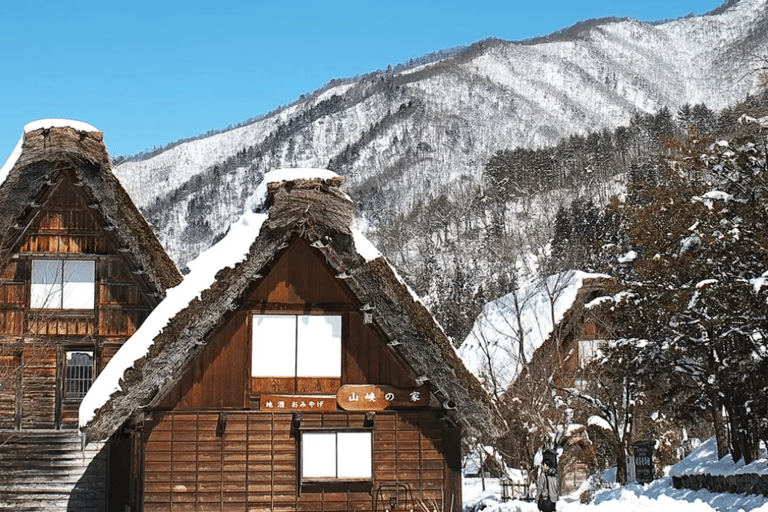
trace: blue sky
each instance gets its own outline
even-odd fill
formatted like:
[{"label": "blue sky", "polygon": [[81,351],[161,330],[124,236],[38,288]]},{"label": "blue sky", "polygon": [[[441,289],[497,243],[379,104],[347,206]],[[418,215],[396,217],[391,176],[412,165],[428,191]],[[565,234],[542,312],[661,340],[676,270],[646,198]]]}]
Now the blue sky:
[{"label": "blue sky", "polygon": [[724,0],[500,0],[465,2],[451,1],[390,0],[386,2],[334,1],[290,1],[274,2],[214,0],[105,2],[40,0],[33,2],[5,2],[0,12],[0,165],[17,143],[25,124],[40,118],[65,118],[86,121],[104,132],[108,149],[113,156],[126,155],[239,122],[269,112],[325,85],[329,80],[362,74],[442,49],[467,45],[488,37],[517,40],[544,35],[586,19],[617,15],[651,21],[707,12],[721,5]]}]

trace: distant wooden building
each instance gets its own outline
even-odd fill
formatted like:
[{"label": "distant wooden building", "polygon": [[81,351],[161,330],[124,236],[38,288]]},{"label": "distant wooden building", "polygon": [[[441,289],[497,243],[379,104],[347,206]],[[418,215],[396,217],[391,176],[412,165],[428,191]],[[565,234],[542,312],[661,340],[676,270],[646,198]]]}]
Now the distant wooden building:
[{"label": "distant wooden building", "polygon": [[[598,317],[592,308],[586,307],[594,300],[605,296],[615,285],[615,280],[605,275],[594,275],[583,278],[570,307],[565,311],[561,320],[552,331],[549,336],[534,354],[534,361],[531,366],[551,367],[558,368],[554,375],[554,385],[561,388],[570,387],[583,387],[589,376],[585,371],[591,362],[599,355],[599,351],[606,339],[605,325],[606,319]],[[549,361],[548,364],[538,363],[537,359]]]},{"label": "distant wooden building", "polygon": [[192,273],[153,313],[146,325],[154,324],[154,330],[140,331],[121,349],[131,356],[119,366],[117,358],[92,389],[81,413],[85,435],[93,441],[113,436],[122,449],[111,451],[113,473],[110,509],[139,511],[222,510],[273,511],[419,510],[419,501],[441,512],[462,511],[460,445],[462,426],[490,436],[500,433],[498,415],[476,379],[464,367],[443,331],[383,258],[351,227],[353,203],[339,188],[342,179],[327,171],[291,179],[285,174],[272,174],[266,201],[267,214],[248,213],[203,260],[191,263]]},{"label": "distant wooden building", "polygon": [[112,172],[102,133],[77,123],[74,127],[42,122],[26,131],[22,142],[2,171],[0,186],[0,459],[5,468],[0,469],[0,505],[15,510],[73,510],[69,496],[90,461],[83,458],[77,429],[79,404],[94,379],[128,337],[132,335],[164,295],[166,289],[179,283],[182,277]]},{"label": "distant wooden building", "polygon": [[[522,379],[544,382],[551,378],[553,387],[583,389],[589,384],[590,374],[589,366],[597,357],[607,337],[605,330],[605,319],[596,315],[594,309],[588,306],[595,300],[605,296],[615,285],[615,280],[605,275],[585,275],[580,281],[572,302],[541,346],[536,349],[527,370],[520,377],[521,381],[513,383],[508,392],[508,396],[515,396],[520,390]],[[559,462],[560,485],[563,492],[574,492],[590,475],[590,467],[596,464],[596,451],[590,439],[585,424],[570,428],[564,439]]]}]

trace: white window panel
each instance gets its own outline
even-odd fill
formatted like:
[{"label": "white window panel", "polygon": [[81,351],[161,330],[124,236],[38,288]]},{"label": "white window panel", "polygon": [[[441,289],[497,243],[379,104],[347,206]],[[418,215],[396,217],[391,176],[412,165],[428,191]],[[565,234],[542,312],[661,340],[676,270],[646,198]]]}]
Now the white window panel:
[{"label": "white window panel", "polygon": [[254,315],[252,325],[252,377],[294,377],[296,373],[295,363],[296,355],[296,317],[292,315]]},{"label": "white window panel", "polygon": [[30,308],[57,309],[93,309],[95,304],[95,262],[91,260],[32,260]]},{"label": "white window panel", "polygon": [[304,433],[302,436],[302,476],[306,479],[336,478],[336,433]]},{"label": "white window panel", "polygon": [[59,309],[61,305],[62,281],[62,262],[59,260],[32,260],[31,287],[30,307],[35,308],[40,308]]},{"label": "white window panel", "polygon": [[337,435],[337,477],[340,479],[370,479],[372,476],[372,462],[371,453],[372,449],[370,432],[339,432]]},{"label": "white window panel", "polygon": [[63,263],[63,288],[62,307],[65,309],[91,309],[94,307],[95,295],[95,286],[94,282],[95,274],[95,262],[90,260],[65,260]]},{"label": "white window panel", "polygon": [[341,338],[342,316],[305,315],[298,317],[297,340],[297,375],[301,377],[322,377],[341,378]]}]

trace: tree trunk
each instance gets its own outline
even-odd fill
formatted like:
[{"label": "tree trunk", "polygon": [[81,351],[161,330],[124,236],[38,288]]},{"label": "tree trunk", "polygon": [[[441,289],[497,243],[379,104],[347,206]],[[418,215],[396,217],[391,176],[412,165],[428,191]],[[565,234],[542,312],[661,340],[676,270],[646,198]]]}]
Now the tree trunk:
[{"label": "tree trunk", "polygon": [[627,474],[627,452],[624,446],[620,445],[617,451],[617,463],[616,482],[622,486],[627,484],[628,475]]},{"label": "tree trunk", "polygon": [[715,400],[713,402],[712,415],[713,424],[717,445],[718,455],[718,459],[722,459],[726,455],[730,453],[728,439],[725,422],[722,413],[722,407],[719,401]]},{"label": "tree trunk", "polygon": [[749,414],[743,406],[736,405],[727,408],[729,414],[729,418],[731,430],[731,447],[734,462],[744,459],[745,464],[749,464],[757,458],[758,454],[758,445],[755,441],[754,429],[752,427]]}]

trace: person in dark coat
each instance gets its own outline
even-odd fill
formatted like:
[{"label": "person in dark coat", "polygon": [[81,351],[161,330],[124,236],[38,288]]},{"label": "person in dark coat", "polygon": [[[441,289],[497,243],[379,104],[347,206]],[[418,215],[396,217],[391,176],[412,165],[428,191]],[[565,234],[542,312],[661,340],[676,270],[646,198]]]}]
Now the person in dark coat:
[{"label": "person in dark coat", "polygon": [[537,502],[539,510],[543,512],[554,512],[556,509],[556,503],[559,497],[559,488],[557,468],[548,466],[546,462],[542,464],[537,483]]}]

